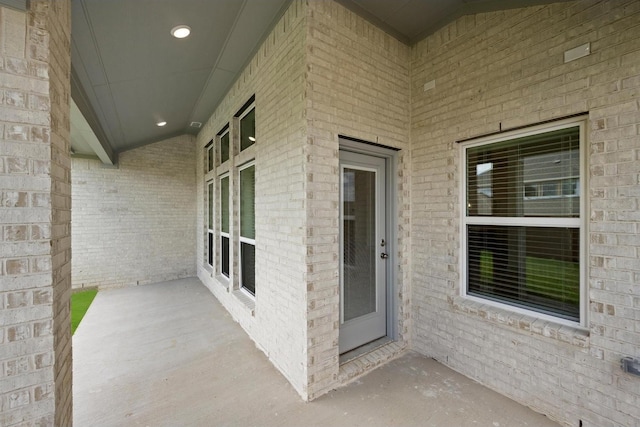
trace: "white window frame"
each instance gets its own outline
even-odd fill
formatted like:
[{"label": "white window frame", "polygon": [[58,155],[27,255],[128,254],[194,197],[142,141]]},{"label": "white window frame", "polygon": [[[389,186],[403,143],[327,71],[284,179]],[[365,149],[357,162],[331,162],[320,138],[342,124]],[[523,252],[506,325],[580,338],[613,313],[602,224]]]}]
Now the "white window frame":
[{"label": "white window frame", "polygon": [[[238,167],[238,233],[239,243],[237,248],[239,261],[238,265],[239,287],[241,291],[251,298],[255,298],[255,295],[253,294],[243,286],[242,267],[242,243],[251,244],[255,251],[256,241],[257,240],[244,237],[241,235],[242,231],[242,226],[241,222],[242,214],[241,208],[242,204],[242,196],[241,191],[242,187],[241,178],[241,171],[253,167],[255,171],[255,160],[252,160]],[[254,193],[254,207],[255,205],[255,191]],[[255,217],[254,218],[254,228],[255,226]],[[255,271],[255,263],[254,265],[254,273]],[[254,180],[255,178],[255,172],[254,173]],[[253,214],[255,215],[255,209]]]},{"label": "white window frame", "polygon": [[[460,230],[460,293],[462,297],[483,304],[573,327],[587,328],[587,286],[586,282],[588,259],[586,239],[587,233],[586,213],[587,213],[587,199],[586,146],[586,132],[587,116],[581,116],[538,125],[490,136],[478,138],[471,141],[460,144],[460,190],[459,200],[461,225]],[[559,227],[579,228],[580,242],[580,264],[579,268],[580,284],[579,321],[575,321],[529,309],[473,295],[467,294],[467,229],[468,225],[530,226]],[[467,209],[467,159],[466,152],[468,148],[491,144],[572,127],[579,127],[580,140],[579,145],[580,179],[580,214],[578,218],[509,217],[470,217],[466,215]]]},{"label": "white window frame", "polygon": [[[228,198],[227,205],[229,212],[228,211],[229,219],[229,232],[222,232],[222,203],[220,203],[219,221],[218,222],[219,232],[220,250],[218,258],[220,275],[229,279],[231,275],[231,254],[233,248],[231,242],[231,232],[230,234],[232,216],[231,209],[231,185],[230,174],[227,172],[219,176],[218,175],[218,180],[220,188],[220,196],[222,193],[222,180],[226,178],[229,179],[228,184]],[[229,275],[224,274],[222,267],[223,265],[223,260],[222,237],[226,237],[229,242],[229,264],[227,267],[229,271]]]}]

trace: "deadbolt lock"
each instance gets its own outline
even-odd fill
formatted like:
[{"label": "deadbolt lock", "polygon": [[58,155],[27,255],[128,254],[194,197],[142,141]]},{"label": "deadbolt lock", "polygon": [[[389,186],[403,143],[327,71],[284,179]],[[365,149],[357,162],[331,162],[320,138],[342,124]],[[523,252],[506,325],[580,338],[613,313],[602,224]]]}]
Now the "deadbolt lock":
[{"label": "deadbolt lock", "polygon": [[384,253],[381,253],[380,255],[381,259],[386,259],[388,258],[388,254]]}]

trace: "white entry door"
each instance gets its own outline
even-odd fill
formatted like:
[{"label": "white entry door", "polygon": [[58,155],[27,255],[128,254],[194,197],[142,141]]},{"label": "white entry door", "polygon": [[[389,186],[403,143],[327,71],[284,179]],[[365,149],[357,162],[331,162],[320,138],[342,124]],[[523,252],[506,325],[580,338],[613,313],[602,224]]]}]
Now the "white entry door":
[{"label": "white entry door", "polygon": [[387,335],[387,262],[386,185],[386,159],[378,157],[345,151],[340,151],[340,316],[339,349],[343,353]]}]

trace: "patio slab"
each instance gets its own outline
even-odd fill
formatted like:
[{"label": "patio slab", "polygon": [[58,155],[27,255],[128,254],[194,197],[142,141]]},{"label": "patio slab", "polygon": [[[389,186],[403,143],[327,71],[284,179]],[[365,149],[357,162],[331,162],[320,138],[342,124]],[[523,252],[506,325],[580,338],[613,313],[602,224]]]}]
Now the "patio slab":
[{"label": "patio slab", "polygon": [[407,353],[354,382],[306,404],[198,279],[192,278],[157,284],[99,292],[73,338],[73,388],[74,426],[417,426],[558,427],[556,423],[513,401],[492,391],[432,360],[413,352]]}]

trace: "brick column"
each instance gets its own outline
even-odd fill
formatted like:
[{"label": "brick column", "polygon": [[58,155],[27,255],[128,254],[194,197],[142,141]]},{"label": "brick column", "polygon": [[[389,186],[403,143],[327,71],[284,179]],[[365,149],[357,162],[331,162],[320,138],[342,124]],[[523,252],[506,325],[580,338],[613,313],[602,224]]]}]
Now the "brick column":
[{"label": "brick column", "polygon": [[71,343],[69,314],[71,285],[69,119],[70,77],[70,4],[69,0],[31,1],[27,13],[0,7],[0,377],[0,426],[71,425]]}]

